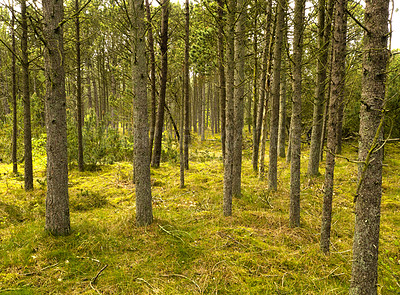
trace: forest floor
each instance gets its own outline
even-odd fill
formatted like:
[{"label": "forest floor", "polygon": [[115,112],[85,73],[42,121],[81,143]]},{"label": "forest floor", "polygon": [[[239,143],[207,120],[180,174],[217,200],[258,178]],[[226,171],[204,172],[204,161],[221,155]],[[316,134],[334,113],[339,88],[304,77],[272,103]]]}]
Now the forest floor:
[{"label": "forest floor", "polygon": [[[152,169],[153,212],[155,219],[151,226],[139,228],[135,226],[135,200],[131,163],[119,163],[101,166],[97,171],[81,172],[70,168],[69,187],[72,234],[66,237],[53,237],[44,230],[45,198],[45,166],[42,159],[35,159],[35,191],[23,192],[23,176],[13,176],[11,164],[0,164],[0,294],[347,294],[350,283],[354,218],[354,199],[357,177],[357,166],[339,157],[336,165],[331,245],[331,254],[325,255],[319,251],[320,226],[324,176],[309,178],[305,176],[309,146],[303,146],[302,163],[301,228],[288,227],[289,195],[289,166],[283,158],[279,160],[278,192],[268,192],[266,184],[251,169],[251,150],[249,141],[244,143],[243,159],[242,197],[233,199],[233,216],[228,218],[222,216],[223,174],[219,139],[213,138],[202,142],[195,140],[190,150],[190,169],[186,172],[186,188],[179,188],[179,163],[172,161],[162,163],[160,169]],[[379,266],[379,294],[400,294],[400,143],[392,143],[385,148]],[[354,142],[345,142],[343,156],[353,160],[357,158],[357,148]]]}]

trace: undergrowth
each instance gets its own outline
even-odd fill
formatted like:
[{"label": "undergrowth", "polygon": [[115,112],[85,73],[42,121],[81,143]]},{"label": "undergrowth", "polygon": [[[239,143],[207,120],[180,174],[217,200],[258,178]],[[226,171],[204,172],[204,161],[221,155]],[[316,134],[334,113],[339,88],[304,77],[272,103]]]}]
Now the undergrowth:
[{"label": "undergrowth", "polygon": [[[0,164],[0,294],[313,294],[347,294],[350,283],[354,218],[353,200],[357,177],[357,167],[343,158],[337,159],[332,223],[331,254],[325,255],[319,251],[319,238],[324,176],[309,178],[304,175],[308,156],[307,146],[303,148],[302,163],[301,228],[290,228],[288,224],[289,192],[289,166],[283,158],[279,160],[279,188],[277,192],[269,192],[265,183],[251,169],[251,153],[246,149],[243,160],[242,197],[234,199],[233,217],[222,217],[223,175],[222,159],[218,137],[201,142],[194,139],[191,148],[190,168],[186,173],[186,187],[179,189],[179,165],[176,161],[164,162],[159,169],[151,169],[154,221],[151,226],[139,228],[135,226],[135,198],[131,163],[124,162],[101,166],[92,171],[82,172],[70,169],[69,186],[72,234],[66,237],[54,237],[44,231],[45,195],[46,182],[44,168],[35,170],[35,191],[23,192],[23,178],[12,174],[12,167],[7,164]],[[379,269],[379,294],[400,294],[400,190],[399,181],[400,153],[399,144],[387,145],[384,173]],[[356,158],[356,151],[350,143],[344,146],[344,157]]]}]

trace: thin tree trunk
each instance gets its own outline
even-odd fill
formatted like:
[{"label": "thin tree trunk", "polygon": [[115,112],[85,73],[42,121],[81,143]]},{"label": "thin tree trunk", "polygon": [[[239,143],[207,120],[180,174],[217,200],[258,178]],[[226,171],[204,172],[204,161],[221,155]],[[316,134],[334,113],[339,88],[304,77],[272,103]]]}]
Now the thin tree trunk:
[{"label": "thin tree trunk", "polygon": [[21,0],[21,21],[22,33],[21,44],[22,64],[23,72],[22,76],[23,90],[24,112],[24,152],[25,164],[24,168],[25,176],[24,178],[25,182],[25,191],[33,190],[33,171],[32,156],[31,123],[31,104],[29,88],[29,71],[28,48],[28,28],[27,21],[26,0]]},{"label": "thin tree trunk", "polygon": [[291,157],[290,192],[290,211],[289,222],[291,227],[296,227],[300,226],[300,170],[301,148],[301,117],[302,75],[303,36],[305,4],[305,0],[295,0],[294,17],[294,26],[293,49],[293,103],[292,114]]},{"label": "thin tree trunk", "polygon": [[185,49],[184,72],[184,163],[185,169],[189,169],[189,155],[190,133],[190,89],[189,84],[190,86],[189,67],[189,53],[190,49],[189,36],[190,31],[189,30],[189,15],[190,11],[189,10],[189,0],[185,0]]},{"label": "thin tree trunk", "polygon": [[149,130],[148,121],[147,76],[146,46],[144,37],[146,33],[145,17],[143,0],[130,0],[131,7],[132,31],[132,69],[134,96],[133,100],[134,112],[134,160],[135,182],[136,204],[136,222],[138,226],[143,226],[151,224],[153,220],[152,207],[152,196],[151,191],[150,168]]},{"label": "thin tree trunk", "polygon": [[218,24],[218,60],[219,82],[219,87],[220,109],[221,133],[221,137],[222,151],[223,159],[225,158],[226,130],[226,101],[227,97],[226,90],[225,65],[224,37],[224,23],[225,25],[224,16],[224,0],[217,0],[218,4],[218,16],[217,20]]},{"label": "thin tree trunk", "polygon": [[46,44],[44,53],[45,63],[45,75],[47,84],[46,103],[47,150],[47,187],[46,210],[46,229],[54,235],[68,235],[70,232],[69,201],[68,190],[68,164],[67,141],[66,107],[65,76],[64,68],[63,27],[60,25],[63,20],[63,0],[42,0],[44,22],[43,29],[44,37]]},{"label": "thin tree trunk", "polygon": [[383,151],[382,147],[383,121],[383,114],[385,94],[386,73],[388,59],[387,40],[389,36],[388,32],[389,0],[376,0],[374,1],[366,1],[364,25],[368,32],[364,34],[363,68],[362,88],[360,118],[360,139],[358,160],[363,164],[359,164],[358,185],[355,201],[355,227],[353,249],[352,272],[350,294],[359,295],[377,294],[378,272],[377,273],[379,242],[381,197],[382,193],[382,163]]},{"label": "thin tree trunk", "polygon": [[[257,108],[257,115],[254,115],[256,122],[255,127],[253,131],[253,148],[252,161],[253,171],[257,172],[260,146],[260,141],[262,129],[264,114],[264,108],[267,95],[268,96],[266,88],[268,87],[269,92],[269,84],[267,87],[267,74],[270,68],[271,60],[271,56],[272,36],[271,32],[272,14],[272,0],[268,0],[267,7],[267,15],[265,43],[263,54],[262,70],[260,82],[260,95],[259,99],[258,104],[253,107]],[[266,114],[267,109],[265,109]],[[269,82],[269,76],[268,79]]]},{"label": "thin tree trunk", "polygon": [[154,40],[152,26],[152,21],[149,0],[145,0],[146,8],[146,16],[148,24],[148,31],[147,31],[150,60],[150,75],[151,91],[150,89],[151,96],[150,125],[150,159],[152,156],[152,151],[154,138],[156,118],[156,83],[155,68],[156,64],[155,63]]},{"label": "thin tree trunk", "polygon": [[335,157],[335,152],[337,144],[338,113],[340,110],[340,106],[343,102],[345,82],[346,41],[347,19],[345,12],[347,8],[347,0],[337,0],[335,6],[335,25],[333,39],[333,53],[332,66],[331,89],[327,135],[327,149],[324,190],[324,197],[322,213],[321,238],[320,245],[321,250],[325,253],[329,253],[332,212],[332,202],[334,179]]},{"label": "thin tree trunk", "polygon": [[245,48],[246,42],[245,33],[246,11],[243,6],[245,1],[241,0],[237,0],[237,5],[240,12],[236,24],[235,37],[235,52],[236,74],[234,78],[235,83],[234,104],[234,147],[232,185],[232,192],[233,196],[241,196],[241,183],[242,161],[242,143],[244,123],[244,108],[245,64]]},{"label": "thin tree trunk", "polygon": [[[17,116],[17,96],[16,73],[16,60],[15,56],[16,55],[12,54],[12,92],[13,114],[13,119],[12,152],[13,172],[15,175],[18,174],[17,151],[17,137],[18,133]],[[12,50],[14,54],[16,51],[15,32],[15,19],[14,4],[12,1],[12,16],[11,23],[12,45]]]},{"label": "thin tree trunk", "polygon": [[161,45],[160,43],[162,64],[161,69],[161,78],[160,95],[159,102],[157,110],[157,115],[155,128],[154,141],[154,146],[152,156],[152,161],[151,163],[152,167],[159,167],[160,165],[161,153],[162,139],[164,120],[164,113],[166,94],[168,63],[167,51],[168,49],[168,30],[169,8],[169,0],[163,0],[161,5],[162,7],[162,16],[161,39]]},{"label": "thin tree trunk", "polygon": [[[280,91],[280,103],[279,112],[278,135],[278,156],[282,158],[286,157],[285,151],[286,129],[286,101],[287,73],[286,75],[287,69],[287,64],[285,54],[283,54],[282,59],[282,69]],[[286,44],[287,35],[287,31],[285,29],[284,44]],[[285,47],[286,48],[287,44]]]},{"label": "thin tree trunk", "polygon": [[326,83],[326,68],[328,53],[327,43],[324,38],[325,26],[325,0],[319,0],[318,7],[318,47],[320,54],[319,58],[317,60],[317,79],[316,83],[313,116],[312,130],[310,148],[310,152],[307,175],[314,176],[319,174],[319,166],[321,143],[322,126],[323,116],[323,111]]},{"label": "thin tree trunk", "polygon": [[273,76],[271,112],[270,135],[269,160],[268,181],[268,186],[269,190],[276,191],[277,189],[277,152],[278,132],[279,110],[280,87],[280,83],[282,52],[283,37],[285,26],[286,0],[280,0],[278,2],[276,30],[276,35],[274,47],[274,63]]},{"label": "thin tree trunk", "polygon": [[76,74],[77,84],[77,118],[78,140],[78,168],[80,172],[84,171],[83,145],[82,128],[84,118],[82,112],[82,97],[81,74],[81,64],[80,41],[80,26],[79,11],[80,7],[79,0],[75,0],[76,20],[75,19],[76,29],[76,54],[77,70]]},{"label": "thin tree trunk", "polygon": [[224,182],[223,189],[224,193],[223,202],[223,212],[224,216],[232,216],[232,198],[233,194],[232,185],[234,157],[234,90],[234,82],[235,60],[235,50],[234,46],[235,28],[236,6],[236,0],[230,0],[226,3],[228,4],[227,25],[226,37],[227,47],[227,73],[226,94],[227,98],[226,109],[226,137],[225,150],[224,173]]}]

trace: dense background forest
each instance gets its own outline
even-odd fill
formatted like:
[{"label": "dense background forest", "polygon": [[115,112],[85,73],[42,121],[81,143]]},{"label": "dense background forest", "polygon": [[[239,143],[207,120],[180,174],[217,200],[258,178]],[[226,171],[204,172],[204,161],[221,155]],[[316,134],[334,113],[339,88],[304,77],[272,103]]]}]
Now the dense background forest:
[{"label": "dense background forest", "polygon": [[388,1],[322,0],[315,1],[253,0],[203,1],[176,3],[165,0],[155,3],[133,1],[21,1],[0,4],[0,293],[21,294],[66,293],[133,294],[343,294],[400,294],[399,172],[400,102],[400,52],[390,46],[390,19],[394,12]]}]

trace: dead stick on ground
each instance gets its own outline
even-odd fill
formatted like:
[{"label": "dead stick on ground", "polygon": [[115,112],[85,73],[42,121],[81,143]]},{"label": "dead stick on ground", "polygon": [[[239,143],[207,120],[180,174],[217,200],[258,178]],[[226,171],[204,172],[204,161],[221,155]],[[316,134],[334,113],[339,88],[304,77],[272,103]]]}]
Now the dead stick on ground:
[{"label": "dead stick on ground", "polygon": [[101,293],[93,286],[100,275],[108,266],[107,263],[106,265],[102,267],[96,275],[95,278],[94,276],[90,282],[90,287],[99,294]]}]

